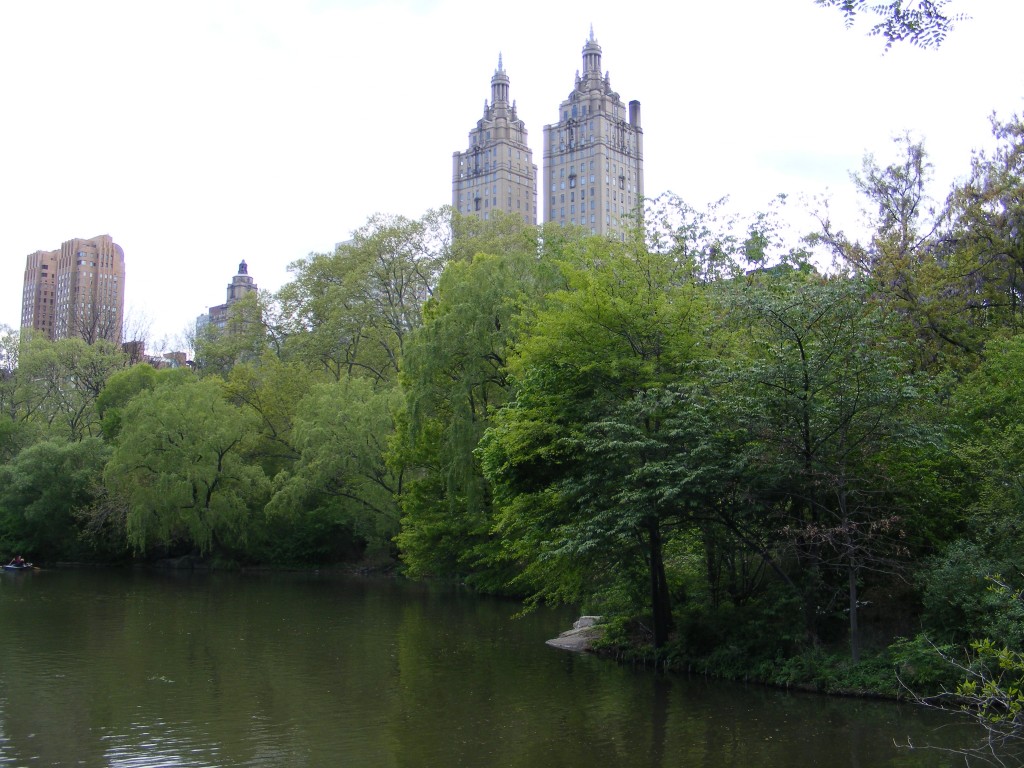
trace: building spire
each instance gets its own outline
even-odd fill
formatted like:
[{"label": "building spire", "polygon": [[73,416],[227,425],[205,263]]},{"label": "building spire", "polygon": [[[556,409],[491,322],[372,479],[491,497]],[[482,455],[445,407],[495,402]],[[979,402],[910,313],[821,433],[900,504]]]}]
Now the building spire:
[{"label": "building spire", "polygon": [[590,35],[583,48],[583,78],[586,79],[592,74],[600,79],[601,67],[601,58],[602,50],[595,37],[592,22],[590,28]]},{"label": "building spire", "polygon": [[495,71],[491,81],[492,92],[491,105],[496,107],[500,105],[506,107],[508,106],[510,80],[503,68],[503,60],[502,53],[499,51],[498,67]]}]

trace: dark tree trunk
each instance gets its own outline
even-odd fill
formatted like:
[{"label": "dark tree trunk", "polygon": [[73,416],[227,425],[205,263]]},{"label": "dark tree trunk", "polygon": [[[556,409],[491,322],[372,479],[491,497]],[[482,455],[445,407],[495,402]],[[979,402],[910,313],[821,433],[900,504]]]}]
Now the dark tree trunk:
[{"label": "dark tree trunk", "polygon": [[663,558],[661,535],[657,521],[652,521],[649,526],[650,552],[650,577],[651,601],[654,629],[654,648],[660,648],[665,644],[673,628],[673,620],[671,610],[671,602]]},{"label": "dark tree trunk", "polygon": [[853,664],[858,663],[860,658],[860,646],[858,612],[858,603],[857,570],[853,563],[847,565],[848,573],[849,595],[849,619],[851,654]]}]

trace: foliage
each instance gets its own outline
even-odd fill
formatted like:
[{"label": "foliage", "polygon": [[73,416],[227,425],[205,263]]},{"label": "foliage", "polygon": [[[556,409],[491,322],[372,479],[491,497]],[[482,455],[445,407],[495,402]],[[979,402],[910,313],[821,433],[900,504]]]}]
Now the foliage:
[{"label": "foliage", "polygon": [[299,456],[299,448],[295,445],[294,426],[296,408],[315,385],[325,377],[311,371],[300,361],[285,361],[267,350],[259,359],[237,364],[230,370],[225,383],[225,394],[229,401],[253,417],[254,432],[250,449],[253,458],[257,458],[269,478],[288,469]]},{"label": "foliage", "polygon": [[939,47],[958,22],[968,18],[962,14],[947,14],[945,9],[950,0],[888,0],[880,3],[867,0],[814,0],[820,6],[840,9],[844,15],[847,27],[851,26],[857,14],[870,13],[879,19],[870,29],[870,34],[883,37],[887,51],[894,43],[904,42],[926,49]]},{"label": "foliage", "polygon": [[395,387],[377,390],[369,380],[358,378],[316,385],[298,404],[293,429],[297,459],[292,467],[279,473],[274,479],[274,492],[267,509],[270,514],[289,517],[302,529],[312,524],[320,526],[340,526],[377,550],[387,549],[398,528],[397,500],[402,492],[402,472],[388,465],[385,456],[402,396]]},{"label": "foliage", "polygon": [[99,493],[98,478],[110,451],[98,437],[85,437],[73,442],[57,439],[43,441],[26,448],[7,464],[0,465],[0,548],[21,553],[32,559],[73,559],[81,553],[75,514],[93,503]]},{"label": "foliage", "polygon": [[[521,341],[509,366],[516,380],[515,400],[497,413],[481,447],[485,474],[494,485],[500,502],[497,529],[505,541],[504,556],[525,564],[524,581],[538,598],[572,602],[597,594],[618,580],[647,571],[656,647],[666,641],[673,622],[663,552],[665,534],[687,517],[687,493],[680,498],[671,488],[687,471],[685,442],[661,424],[682,398],[664,387],[681,374],[694,355],[697,309],[674,258],[651,254],[641,246],[590,239],[580,264],[563,266],[568,289],[551,294],[527,337]],[[682,467],[672,459],[683,456]]]},{"label": "foliage", "polygon": [[148,364],[137,364],[115,373],[107,380],[96,401],[97,414],[101,421],[102,434],[108,441],[116,438],[121,428],[123,407],[138,393],[155,387],[159,376],[158,372]]},{"label": "foliage", "polygon": [[247,521],[262,507],[268,483],[261,469],[246,458],[245,443],[252,431],[252,418],[225,400],[222,384],[212,378],[199,381],[172,381],[155,389],[141,392],[126,405],[119,441],[103,475],[110,494],[127,500],[127,538],[138,553],[148,553],[158,547],[231,553],[245,541]]},{"label": "foliage", "polygon": [[[483,563],[493,546],[491,499],[474,451],[494,412],[506,402],[510,385],[505,368],[511,344],[520,336],[524,323],[558,279],[555,259],[537,259],[537,234],[517,217],[499,217],[465,234],[462,220],[455,248],[466,258],[449,263],[425,312],[424,326],[413,335],[405,353],[402,381],[408,412],[393,452],[393,461],[411,470],[402,496],[403,524],[398,540],[410,573],[466,576],[495,568]],[[546,238],[545,250],[562,249],[563,237]],[[503,577],[497,572],[488,580],[493,589],[499,586]],[[499,253],[488,253],[485,248],[502,249]]]},{"label": "foliage", "polygon": [[345,376],[365,376],[381,383],[394,381],[399,370],[407,338],[422,323],[422,305],[432,294],[450,251],[450,209],[429,212],[415,222],[403,217],[375,215],[332,254],[313,254],[289,266],[294,278],[279,293],[291,354],[338,380]]},{"label": "foliage", "polygon": [[20,406],[26,418],[36,423],[49,435],[75,441],[101,433],[97,401],[110,376],[125,367],[126,357],[118,346],[102,340],[90,345],[78,337],[51,341],[38,334],[30,334],[22,346],[19,358],[18,379]]},{"label": "foliage", "polygon": [[955,455],[970,489],[969,518],[980,541],[1000,557],[1011,558],[1015,571],[1024,568],[1019,555],[1024,529],[1024,411],[1024,334],[1009,339],[994,341],[989,344],[984,362],[955,389],[952,399]]},{"label": "foliage", "polygon": [[201,374],[225,377],[236,365],[257,361],[267,353],[280,355],[282,351],[283,333],[276,303],[270,293],[264,292],[249,292],[228,306],[226,320],[223,326],[208,324],[197,330],[194,341],[196,363]]},{"label": "foliage", "polygon": [[992,117],[992,133],[998,144],[991,154],[980,152],[974,155],[970,177],[950,195],[950,230],[947,236],[949,269],[953,276],[952,287],[960,298],[961,305],[980,346],[985,339],[1002,331],[1014,334],[1024,328],[1024,243],[1019,223],[1024,210],[1021,191],[1024,181],[1024,124],[1020,116],[1014,115],[1004,123]]},{"label": "foliage", "polygon": [[[744,450],[753,491],[773,519],[777,547],[801,566],[796,578],[807,602],[805,624],[813,640],[817,635],[819,618],[839,595],[846,592],[853,659],[858,660],[858,588],[864,572],[896,569],[905,557],[903,508],[895,479],[887,471],[886,453],[914,436],[907,423],[911,406],[920,395],[907,369],[901,344],[894,338],[885,310],[867,301],[867,284],[847,278],[824,280],[798,270],[755,273],[734,296],[737,321],[750,327],[750,350],[736,362],[734,395],[751,438]],[[760,467],[770,468],[770,475],[762,474]]]}]

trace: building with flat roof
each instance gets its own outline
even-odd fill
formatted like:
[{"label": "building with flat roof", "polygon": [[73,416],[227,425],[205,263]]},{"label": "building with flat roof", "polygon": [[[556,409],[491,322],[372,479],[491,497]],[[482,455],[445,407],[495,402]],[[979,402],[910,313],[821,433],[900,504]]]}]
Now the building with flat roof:
[{"label": "building with flat roof", "polygon": [[635,224],[641,208],[644,191],[643,146],[639,101],[630,101],[628,107],[611,87],[609,75],[601,72],[602,50],[592,30],[582,50],[582,73],[577,70],[574,88],[559,107],[559,120],[544,127],[543,175],[541,200],[546,212],[544,220],[585,227],[593,233],[623,238],[628,227]]},{"label": "building with flat roof", "polygon": [[469,133],[469,145],[466,151],[453,153],[452,206],[459,213],[489,219],[494,211],[520,215],[529,224],[537,224],[537,167],[533,162],[525,124],[518,116],[516,103],[509,101],[510,81],[499,54],[498,65],[491,80],[491,99],[484,104],[483,116]]},{"label": "building with flat roof", "polygon": [[88,239],[77,238],[64,242],[59,250],[34,252],[27,257],[24,279],[21,328],[40,332],[53,339],[78,337],[92,343],[102,338],[115,343],[121,343],[124,307],[125,267],[123,249],[107,234]]}]

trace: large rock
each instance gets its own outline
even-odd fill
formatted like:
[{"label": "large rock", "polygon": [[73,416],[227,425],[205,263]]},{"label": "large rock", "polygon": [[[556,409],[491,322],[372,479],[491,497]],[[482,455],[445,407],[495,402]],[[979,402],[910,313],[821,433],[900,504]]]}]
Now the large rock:
[{"label": "large rock", "polygon": [[588,652],[592,650],[593,643],[603,635],[604,630],[598,623],[602,617],[598,616],[582,616],[574,622],[572,629],[562,633],[557,637],[546,641],[549,646],[575,652]]}]

